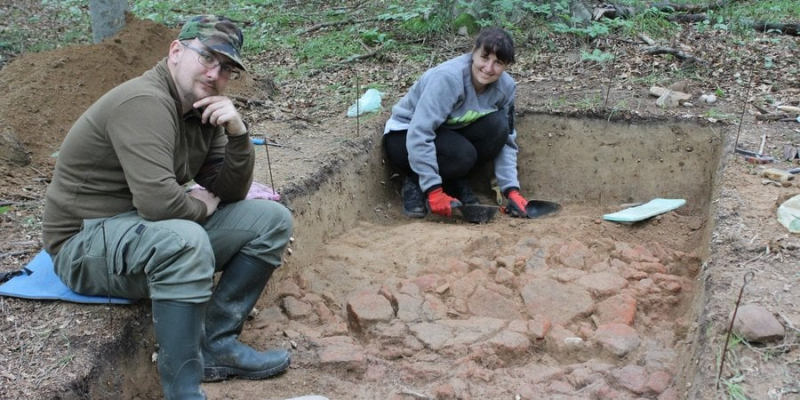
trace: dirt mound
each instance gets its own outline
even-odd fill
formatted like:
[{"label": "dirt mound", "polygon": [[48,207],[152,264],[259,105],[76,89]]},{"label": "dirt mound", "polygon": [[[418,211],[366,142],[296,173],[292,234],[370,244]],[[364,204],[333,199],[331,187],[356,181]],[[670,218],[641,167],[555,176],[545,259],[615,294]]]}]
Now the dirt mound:
[{"label": "dirt mound", "polygon": [[[10,154],[0,154],[0,158],[21,165],[25,163],[24,151],[30,152],[34,161],[42,160],[57,151],[64,137],[76,119],[95,101],[110,89],[123,82],[140,75],[151,68],[166,55],[171,42],[179,32],[148,20],[140,20],[129,14],[124,29],[115,36],[97,44],[65,47],[48,52],[24,54],[0,71],[0,90],[4,95],[0,100],[0,121],[4,120],[10,132],[5,132],[6,142],[11,143],[20,142],[23,147],[2,146],[14,151]],[[254,82],[252,78],[246,77],[231,85],[231,92],[247,92]]]},{"label": "dirt mound", "polygon": [[167,48],[177,33],[161,25],[129,16],[124,30],[114,37],[97,44],[66,47],[43,53],[26,53],[0,71],[0,91],[6,94],[0,100],[0,117],[6,121],[17,138],[37,160],[46,157],[56,150],[74,121],[98,98],[113,87],[146,71],[166,55]]}]

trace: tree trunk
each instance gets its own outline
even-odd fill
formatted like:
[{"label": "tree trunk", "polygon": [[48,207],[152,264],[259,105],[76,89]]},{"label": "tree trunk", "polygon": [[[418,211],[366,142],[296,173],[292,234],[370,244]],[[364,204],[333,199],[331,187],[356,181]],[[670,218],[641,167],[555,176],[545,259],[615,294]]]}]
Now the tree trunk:
[{"label": "tree trunk", "polygon": [[90,0],[89,4],[93,37],[93,42],[97,43],[119,32],[125,25],[125,13],[128,9],[127,0]]}]

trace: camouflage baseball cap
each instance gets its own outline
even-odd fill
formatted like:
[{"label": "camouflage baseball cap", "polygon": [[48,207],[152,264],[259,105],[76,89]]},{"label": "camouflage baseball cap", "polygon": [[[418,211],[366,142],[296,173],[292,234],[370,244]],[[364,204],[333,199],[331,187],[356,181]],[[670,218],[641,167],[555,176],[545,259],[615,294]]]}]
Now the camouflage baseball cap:
[{"label": "camouflage baseball cap", "polygon": [[192,39],[196,38],[211,50],[215,52],[220,53],[228,57],[235,62],[240,69],[246,70],[240,58],[240,51],[243,44],[243,35],[240,29],[229,19],[223,16],[211,15],[199,15],[191,18],[185,23],[177,39],[178,40]]}]

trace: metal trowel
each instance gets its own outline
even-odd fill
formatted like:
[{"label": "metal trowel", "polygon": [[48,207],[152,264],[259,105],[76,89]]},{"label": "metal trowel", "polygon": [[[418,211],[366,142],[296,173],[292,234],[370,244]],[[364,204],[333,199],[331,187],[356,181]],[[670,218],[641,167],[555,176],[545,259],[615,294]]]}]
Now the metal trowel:
[{"label": "metal trowel", "polygon": [[498,211],[499,207],[479,204],[472,204],[468,205],[461,205],[454,208],[459,211],[463,218],[465,220],[472,223],[484,223],[490,221]]},{"label": "metal trowel", "polygon": [[556,214],[561,210],[561,205],[557,203],[549,201],[541,200],[529,200],[526,206],[527,218],[531,219],[535,218],[539,218]]}]

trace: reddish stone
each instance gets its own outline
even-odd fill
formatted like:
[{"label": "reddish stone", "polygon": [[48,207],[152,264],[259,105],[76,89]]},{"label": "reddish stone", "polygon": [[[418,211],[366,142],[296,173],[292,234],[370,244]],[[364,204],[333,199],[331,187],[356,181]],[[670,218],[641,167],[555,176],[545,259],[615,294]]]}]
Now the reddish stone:
[{"label": "reddish stone", "polygon": [[639,394],[645,393],[647,389],[647,374],[645,368],[635,365],[628,365],[621,368],[611,371],[611,375],[615,380],[617,384],[632,392]]},{"label": "reddish stone", "polygon": [[625,268],[628,267],[628,263],[616,258],[611,258],[610,262],[609,263],[611,268],[614,269],[618,270],[617,272],[621,271]]},{"label": "reddish stone", "polygon": [[433,395],[434,399],[439,400],[453,400],[457,399],[457,396],[454,387],[448,383],[446,383],[436,387],[433,391]]},{"label": "reddish stone", "polygon": [[546,318],[542,316],[534,316],[528,323],[528,329],[533,338],[540,340],[544,339],[547,335],[552,325],[551,321]]},{"label": "reddish stone", "polygon": [[486,271],[490,271],[492,268],[492,262],[484,258],[474,257],[468,260],[467,263],[470,271],[476,269]]},{"label": "reddish stone", "polygon": [[470,271],[469,265],[465,262],[459,259],[451,257],[447,259],[445,263],[447,267],[445,272],[447,273],[454,274],[460,276],[465,274]]},{"label": "reddish stone", "polygon": [[451,283],[450,290],[451,295],[458,299],[467,299],[472,294],[476,287],[487,281],[485,272],[479,270],[474,270],[462,278]]},{"label": "reddish stone", "polygon": [[394,310],[386,297],[375,294],[359,293],[350,298],[347,303],[347,313],[350,324],[357,330],[362,331],[369,325],[379,322],[387,322],[394,318]]},{"label": "reddish stone", "polygon": [[668,389],[659,395],[657,399],[660,400],[678,400],[681,398],[678,394],[678,390],[674,387]]},{"label": "reddish stone", "polygon": [[[421,279],[422,277],[415,279],[415,282],[406,281],[401,282],[400,286],[399,293],[404,294],[415,297],[419,297],[421,292],[421,288],[416,282],[418,280],[424,283],[425,279]],[[430,275],[426,275],[427,277],[432,276]],[[432,284],[429,281],[428,284]],[[433,284],[435,285],[435,281]]]},{"label": "reddish stone", "polygon": [[423,362],[418,361],[416,362],[405,363],[400,366],[401,372],[401,379],[408,382],[428,381],[433,376],[447,376],[449,366],[437,363]]},{"label": "reddish stone", "polygon": [[322,323],[326,324],[331,323],[336,321],[332,312],[324,303],[320,302],[313,305],[313,307],[316,314],[319,318]]},{"label": "reddish stone", "polygon": [[648,273],[662,273],[662,274],[666,272],[666,267],[662,264],[658,262],[632,262],[630,265],[634,268],[641,271]]},{"label": "reddish stone", "polygon": [[434,350],[440,350],[444,345],[446,341],[452,337],[452,329],[444,325],[432,323],[421,323],[419,324],[415,324],[409,327],[410,331],[414,334],[416,338],[426,346]]},{"label": "reddish stone", "polygon": [[652,255],[656,258],[662,261],[670,260],[672,256],[672,251],[669,251],[662,246],[659,242],[650,242],[647,246]]},{"label": "reddish stone", "polygon": [[628,283],[626,279],[616,274],[608,272],[602,272],[585,275],[576,282],[588,290],[594,297],[604,297],[619,293],[619,291],[626,287]]},{"label": "reddish stone", "polygon": [[535,249],[533,254],[527,261],[525,265],[525,273],[535,275],[546,271],[550,268],[547,262],[547,258],[546,253],[544,249],[538,248],[540,249]]},{"label": "reddish stone", "polygon": [[421,308],[421,315],[425,320],[430,321],[440,320],[445,318],[447,313],[447,307],[438,297],[431,295],[426,295],[425,300]]},{"label": "reddish stone", "polygon": [[637,331],[628,325],[611,323],[613,324],[600,325],[595,333],[594,340],[601,344],[602,347],[619,357],[622,357],[634,350],[639,346],[641,342]]},{"label": "reddish stone", "polygon": [[786,333],[784,327],[770,311],[756,304],[747,304],[739,308],[733,326],[734,331],[746,338],[747,340],[755,342],[764,342],[783,339]]},{"label": "reddish stone", "polygon": [[589,316],[594,310],[594,302],[587,291],[574,285],[566,285],[550,279],[537,279],[523,287],[520,292],[530,316],[542,315],[557,324],[565,325],[576,318]]},{"label": "reddish stone", "polygon": [[314,293],[306,293],[300,300],[307,303],[314,305],[318,304],[319,303],[324,303],[324,302],[323,298],[319,295]]},{"label": "reddish stone", "polygon": [[421,315],[421,308],[423,303],[422,299],[403,294],[398,294],[396,298],[397,310],[397,318],[403,321],[409,322],[418,321]]},{"label": "reddish stone", "polygon": [[547,335],[547,344],[554,352],[559,353],[564,353],[570,351],[567,344],[567,339],[576,337],[576,334],[560,325],[554,325],[549,331]]},{"label": "reddish stone", "polygon": [[493,345],[496,353],[499,357],[505,360],[514,359],[520,357],[526,357],[531,344],[530,341],[525,334],[508,331],[502,331],[491,339],[488,342]]},{"label": "reddish stone", "polygon": [[570,383],[563,381],[559,380],[551,383],[548,387],[548,391],[556,393],[569,394],[573,393],[575,389]]},{"label": "reddish stone", "polygon": [[287,279],[280,282],[277,288],[277,294],[279,298],[290,296],[297,298],[302,298],[302,291],[298,285],[292,280]]},{"label": "reddish stone", "polygon": [[384,379],[386,375],[386,367],[382,365],[373,365],[368,366],[364,375],[364,380],[376,382]]},{"label": "reddish stone", "polygon": [[607,383],[603,383],[599,385],[592,388],[592,398],[598,400],[618,400],[621,398],[623,398],[621,393],[611,387]]},{"label": "reddish stone", "polygon": [[495,276],[495,282],[501,284],[505,284],[510,283],[513,281],[514,275],[512,272],[505,268],[499,268]]},{"label": "reddish stone", "polygon": [[589,271],[595,273],[604,272],[608,272],[611,268],[611,267],[608,261],[601,261],[590,266]]},{"label": "reddish stone", "polygon": [[591,260],[592,265],[594,263],[593,254],[590,249],[586,247],[583,243],[576,241],[571,241],[561,246],[560,247],[556,256],[556,260],[563,265],[570,268],[583,269],[587,268],[587,260]]},{"label": "reddish stone", "polygon": [[338,336],[338,337],[321,338],[313,342],[322,349],[319,352],[320,363],[323,368],[330,367],[340,370],[363,372],[366,367],[366,358],[361,347],[355,344],[351,337]]},{"label": "reddish stone", "polygon": [[[433,274],[428,274],[414,278],[414,284],[418,287],[418,291],[432,291],[442,283],[442,279],[439,275]],[[418,295],[419,293],[414,294],[410,293],[406,293],[412,295]]]},{"label": "reddish stone", "polygon": [[567,283],[572,282],[586,275],[586,272],[578,269],[572,268],[557,268],[559,269],[552,270],[546,274],[547,277],[552,278],[562,283]]},{"label": "reddish stone", "polygon": [[632,326],[636,314],[637,306],[636,298],[627,294],[620,294],[609,298],[597,304],[596,314],[602,324],[618,323]]},{"label": "reddish stone", "polygon": [[647,278],[648,274],[642,271],[636,269],[633,267],[627,266],[619,273],[623,278],[633,280],[641,280]]},{"label": "reddish stone", "polygon": [[348,334],[348,329],[346,324],[342,322],[336,322],[324,326],[322,330],[322,336],[328,337],[333,336],[343,336]]},{"label": "reddish stone", "polygon": [[312,306],[293,297],[289,296],[284,298],[281,303],[281,307],[290,319],[294,320],[301,319],[306,317],[312,313]]},{"label": "reddish stone", "polygon": [[672,376],[668,373],[664,371],[657,371],[650,375],[647,381],[646,385],[649,390],[655,394],[660,394],[666,390],[670,385],[672,381]]},{"label": "reddish stone", "polygon": [[[497,268],[501,267],[506,269],[513,270],[515,266],[516,261],[516,257],[508,255],[509,256],[502,256],[495,259]],[[490,272],[497,271],[495,269]]]},{"label": "reddish stone", "polygon": [[505,297],[496,292],[479,287],[475,291],[468,300],[468,307],[470,314],[476,316],[496,318],[508,320],[521,319],[521,314],[517,308],[517,304],[512,300]]}]

